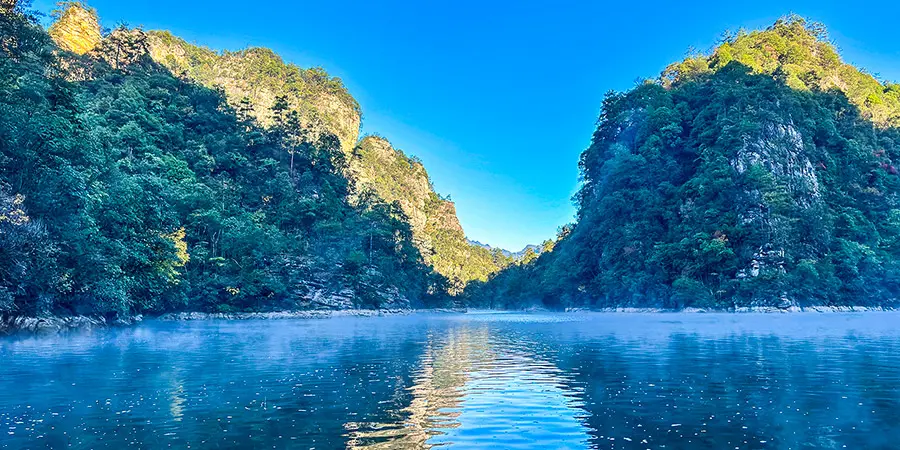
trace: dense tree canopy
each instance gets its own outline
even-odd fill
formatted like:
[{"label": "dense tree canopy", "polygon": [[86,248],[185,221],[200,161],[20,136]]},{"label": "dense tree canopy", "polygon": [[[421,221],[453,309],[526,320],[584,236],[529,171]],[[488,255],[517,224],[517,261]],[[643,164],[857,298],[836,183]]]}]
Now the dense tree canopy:
[{"label": "dense tree canopy", "polygon": [[68,5],[48,34],[20,4],[5,2],[0,25],[0,314],[127,314],[176,310],[236,311],[328,307],[432,306],[460,303],[448,296],[464,290],[469,305],[495,307],[691,306],[725,308],[760,305],[829,304],[882,304],[894,302],[900,291],[900,89],[842,63],[821,26],[790,16],[765,30],[729,35],[713,52],[670,65],[659,78],[605,98],[591,146],[582,155],[577,224],[562,227],[556,239],[516,259],[466,241],[451,202],[435,193],[423,165],[374,135],[357,142],[360,108],[340,82],[320,69],[298,69],[264,49],[215,53],[164,33],[123,28],[100,33],[94,11],[78,2]]}]

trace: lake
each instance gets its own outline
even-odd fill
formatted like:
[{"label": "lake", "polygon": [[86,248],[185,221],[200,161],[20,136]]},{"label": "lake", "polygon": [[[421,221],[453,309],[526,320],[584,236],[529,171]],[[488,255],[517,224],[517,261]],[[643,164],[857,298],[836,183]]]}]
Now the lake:
[{"label": "lake", "polygon": [[56,336],[0,338],[0,448],[220,448],[411,449],[438,446],[453,449],[486,448],[712,449],[899,448],[900,432],[900,313],[818,314],[569,314],[469,313],[309,320],[159,322],[150,320],[136,327],[79,332]]}]

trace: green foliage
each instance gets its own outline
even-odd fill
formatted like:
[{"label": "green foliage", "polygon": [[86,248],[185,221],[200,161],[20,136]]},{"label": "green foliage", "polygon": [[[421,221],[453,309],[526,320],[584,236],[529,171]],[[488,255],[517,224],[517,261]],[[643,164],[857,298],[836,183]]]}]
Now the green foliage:
[{"label": "green foliage", "polygon": [[319,67],[305,69],[286,63],[274,52],[265,48],[250,48],[238,51],[215,52],[207,48],[190,44],[166,31],[151,31],[147,33],[152,58],[178,75],[186,77],[210,88],[222,89],[233,107],[238,108],[243,104],[245,112],[254,117],[263,125],[270,125],[274,119],[275,103],[281,101],[284,107],[292,109],[314,138],[328,133],[337,136],[346,152],[355,144],[359,131],[361,111],[358,103],[347,90],[339,78],[331,76]]},{"label": "green foliage", "polygon": [[669,85],[716,72],[735,62],[751,69],[754,74],[773,75],[790,87],[799,90],[816,90],[820,91],[839,90],[859,109],[862,116],[882,126],[900,126],[900,98],[892,84],[883,84],[870,75],[842,62],[835,48],[829,41],[823,25],[793,15],[781,19],[766,30],[747,33],[742,32],[728,37],[711,55],[694,57],[669,66],[663,74],[663,83]]},{"label": "green foliage", "polygon": [[503,297],[503,306],[596,307],[632,306],[681,308],[691,306],[728,308],[765,305],[810,304],[892,305],[900,294],[897,276],[900,188],[897,162],[900,157],[900,104],[896,100],[897,85],[884,84],[840,61],[821,27],[792,16],[763,31],[731,36],[709,56],[694,56],[668,68],[658,83],[644,83],[627,92],[607,94],[592,142],[580,159],[583,184],[575,199],[579,206],[578,223],[548,252],[529,264],[512,267],[467,291],[469,302],[484,305]]},{"label": "green foliage", "polygon": [[[0,16],[0,238],[0,314],[124,314],[182,309],[217,311],[264,310],[321,306],[310,302],[342,292],[366,306],[444,303],[445,281],[425,264],[413,242],[408,219],[398,207],[372,196],[351,204],[346,157],[336,136],[322,131],[312,133],[294,111],[277,101],[270,112],[272,123],[266,128],[228,105],[222,93],[175,76],[147,56],[146,36],[139,30],[115,30],[88,56],[56,55],[54,43],[32,18],[18,11]],[[315,70],[301,77],[335,90],[334,80]],[[273,56],[262,51],[257,57],[266,62]],[[87,68],[74,77],[68,70]]]},{"label": "green foliage", "polygon": [[432,184],[424,167],[420,161],[392,147],[388,141],[378,136],[367,136],[360,141],[350,159],[349,166],[357,182],[359,190],[389,202],[396,203],[409,219],[413,241],[424,257],[425,262],[439,274],[447,278],[449,294],[459,294],[469,282],[475,280],[486,281],[488,276],[509,264],[486,249],[468,242],[458,221],[453,203],[434,192]]}]

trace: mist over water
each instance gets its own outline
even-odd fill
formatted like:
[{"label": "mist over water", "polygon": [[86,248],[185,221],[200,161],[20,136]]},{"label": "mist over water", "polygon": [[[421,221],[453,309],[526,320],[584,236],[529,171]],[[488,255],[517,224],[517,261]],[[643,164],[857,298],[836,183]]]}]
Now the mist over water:
[{"label": "mist over water", "polygon": [[751,315],[709,314],[525,314],[509,313],[265,321],[147,322],[139,327],[55,336],[0,339],[0,448],[231,448],[429,448],[597,448],[610,449],[895,448],[900,439],[900,313]]}]

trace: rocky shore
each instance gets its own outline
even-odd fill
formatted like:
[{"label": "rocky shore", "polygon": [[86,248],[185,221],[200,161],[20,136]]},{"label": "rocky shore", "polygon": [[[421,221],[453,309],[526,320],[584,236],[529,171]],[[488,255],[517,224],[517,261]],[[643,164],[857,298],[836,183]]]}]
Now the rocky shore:
[{"label": "rocky shore", "polygon": [[567,309],[566,312],[590,312],[613,313],[725,313],[748,314],[757,313],[841,313],[868,312],[877,312],[896,311],[897,309],[892,307],[874,306],[801,306],[780,307],[772,306],[755,306],[751,307],[745,307],[721,309],[713,308],[686,308],[682,309],[648,308],[619,307],[613,308],[582,309],[576,308]]},{"label": "rocky shore", "polygon": [[167,321],[217,320],[266,320],[289,319],[319,319],[337,317],[370,317],[404,315],[419,311],[410,309],[385,309],[381,310],[359,309],[346,309],[344,310],[313,310],[266,312],[207,313],[199,312],[187,312],[167,313],[157,317],[156,320]]},{"label": "rocky shore", "polygon": [[[82,316],[46,317],[0,317],[0,336],[19,333],[30,334],[51,334],[69,331],[134,325],[147,320],[173,321],[216,320],[269,320],[292,319],[322,319],[340,317],[379,317],[434,313],[466,313],[466,309],[348,309],[344,310],[310,310],[267,312],[239,312],[227,313],[175,312],[153,317],[146,317],[139,315],[124,318],[108,319],[101,317]],[[621,307],[592,309],[576,308],[567,309],[564,313],[620,313],[624,314],[647,313],[687,313],[691,314],[714,313],[754,314],[789,313],[850,313],[898,311],[893,307],[836,306],[793,306],[786,308],[760,306],[729,309],[692,308],[678,309]],[[530,309],[519,312],[536,313],[552,313],[553,311],[542,309]]]},{"label": "rocky shore", "polygon": [[85,329],[104,328],[112,326],[127,326],[139,323],[143,320],[143,316],[139,315],[125,318],[118,318],[109,320],[101,316],[97,317],[79,315],[75,316],[62,316],[32,317],[20,316],[0,317],[0,336],[18,333],[31,333],[36,334],[57,333],[77,329]]},{"label": "rocky shore", "polygon": [[50,334],[70,331],[133,325],[147,320],[170,321],[219,320],[268,320],[291,319],[322,319],[340,317],[377,317],[407,315],[417,313],[465,313],[465,309],[347,309],[343,310],[301,310],[295,311],[261,312],[208,313],[200,312],[175,312],[147,317],[139,315],[109,320],[103,317],[84,316],[10,317],[0,317],[0,336],[20,333],[27,334]]}]

